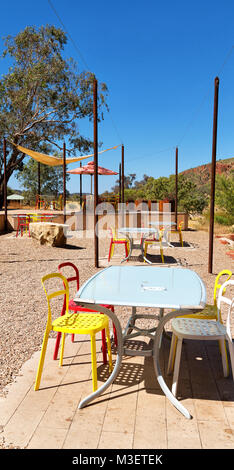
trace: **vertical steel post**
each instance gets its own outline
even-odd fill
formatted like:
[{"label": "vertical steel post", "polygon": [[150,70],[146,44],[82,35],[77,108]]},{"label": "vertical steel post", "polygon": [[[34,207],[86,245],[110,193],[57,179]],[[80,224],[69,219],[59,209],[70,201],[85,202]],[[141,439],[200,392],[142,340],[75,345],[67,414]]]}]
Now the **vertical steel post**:
[{"label": "vertical steel post", "polygon": [[121,193],[122,203],[124,203],[124,145],[122,145],[122,162],[121,166],[122,174],[122,188]]},{"label": "vertical steel post", "polygon": [[176,230],[177,228],[177,222],[178,216],[177,218],[178,206],[178,147],[176,147],[175,165],[175,218]]},{"label": "vertical steel post", "polygon": [[121,203],[121,162],[119,165],[119,203]]},{"label": "vertical steel post", "polygon": [[218,107],[218,101],[219,83],[219,79],[220,78],[216,77],[214,83],[214,100],[213,123],[213,130],[212,153],[211,176],[211,182],[210,205],[210,215],[209,238],[209,249],[208,272],[212,274],[213,262],[213,246],[214,224],[214,217],[215,195],[215,186],[216,164],[216,157],[217,135],[217,129]]},{"label": "vertical steel post", "polygon": [[4,136],[3,143],[3,152],[4,170],[4,230],[7,231],[7,187],[6,170],[6,140]]},{"label": "vertical steel post", "polygon": [[38,193],[39,197],[41,193],[41,186],[40,171],[40,162],[38,162]]},{"label": "vertical steel post", "polygon": [[64,142],[63,147],[63,203],[64,221],[64,225],[66,222],[66,145]]},{"label": "vertical steel post", "polygon": [[[82,174],[80,174],[80,205],[82,208]],[[80,162],[80,169],[82,166],[82,162]]]},{"label": "vertical steel post", "polygon": [[99,268],[98,240],[98,217],[97,213],[98,197],[98,128],[97,124],[98,120],[97,113],[97,80],[95,79],[93,83],[93,125],[94,147],[94,247],[95,263],[95,267]]}]

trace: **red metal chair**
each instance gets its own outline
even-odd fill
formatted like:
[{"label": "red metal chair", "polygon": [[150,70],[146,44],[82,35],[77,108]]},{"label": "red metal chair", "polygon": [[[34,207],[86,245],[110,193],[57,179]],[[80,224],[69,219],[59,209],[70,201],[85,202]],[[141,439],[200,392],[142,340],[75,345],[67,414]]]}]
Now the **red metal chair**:
[{"label": "red metal chair", "polygon": [[[62,272],[62,268],[67,267],[73,268],[75,272],[73,276],[69,277],[65,276],[68,282],[69,283],[75,281],[77,290],[79,290],[79,272],[77,267],[73,263],[69,262],[63,262],[58,267],[59,272],[64,275]],[[72,298],[69,302],[69,306],[68,308],[74,312],[95,312],[95,310],[91,310],[87,308],[79,306],[75,303]],[[102,330],[102,343],[103,361],[105,365],[107,362],[107,352],[106,345],[105,330]],[[61,333],[58,331],[57,335],[54,353],[53,359],[56,360],[57,358],[60,341],[61,337]],[[115,326],[113,323],[113,331],[115,344],[117,345],[117,336]],[[60,315],[65,315],[66,305],[66,300],[64,297],[64,302],[62,310]],[[102,305],[109,309],[114,313],[114,307],[111,305]],[[72,335],[72,341],[74,341],[74,335]]]},{"label": "red metal chair", "polygon": [[128,240],[125,238],[117,238],[116,233],[116,232],[113,228],[109,228],[110,237],[111,237],[109,252],[108,261],[109,262],[112,256],[113,256],[115,244],[124,244],[125,246],[125,251],[126,259],[129,253],[129,240]]},{"label": "red metal chair", "polygon": [[18,222],[17,226],[16,237],[18,237],[20,230],[21,236],[22,236],[24,232],[26,233],[28,232],[30,238],[29,222],[30,224],[30,216],[29,216],[26,214],[19,214],[17,218],[17,222]]}]

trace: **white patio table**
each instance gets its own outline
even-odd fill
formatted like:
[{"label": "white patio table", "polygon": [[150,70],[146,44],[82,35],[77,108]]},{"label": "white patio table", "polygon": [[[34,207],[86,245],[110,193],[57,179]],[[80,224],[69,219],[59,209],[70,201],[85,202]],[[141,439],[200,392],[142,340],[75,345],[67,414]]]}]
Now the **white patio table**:
[{"label": "white patio table", "polygon": [[[79,408],[84,407],[107,389],[117,376],[120,369],[123,355],[139,355],[139,351],[129,350],[125,344],[127,339],[140,335],[144,335],[153,338],[153,347],[151,351],[140,352],[141,355],[152,355],[157,379],[164,393],[175,407],[187,418],[192,418],[185,407],[176,399],[167,386],[162,376],[159,363],[159,353],[161,342],[161,337],[165,324],[174,317],[184,314],[198,311],[204,308],[206,300],[206,292],[204,284],[198,275],[192,270],[177,267],[133,266],[127,265],[125,266],[111,266],[99,272],[92,277],[82,286],[74,297],[74,301],[78,304],[105,314],[114,322],[116,328],[118,345],[116,362],[113,370],[109,378],[98,390],[87,397],[80,402]],[[135,327],[135,321],[138,316],[136,312],[136,307],[147,307],[159,310],[159,315],[153,317],[158,320],[157,328],[149,330],[141,330]],[[100,304],[107,304],[117,306],[132,306],[131,318],[123,332],[118,317],[114,313]],[[173,310],[163,317],[164,309]],[[140,317],[149,318],[148,314]]]},{"label": "white patio table", "polygon": [[[157,230],[154,228],[147,228],[127,227],[123,227],[118,230],[118,231],[126,236],[130,243],[129,252],[128,256],[121,260],[121,263],[127,260],[128,260],[132,253],[132,250],[137,248],[141,250],[141,254],[143,258],[148,264],[152,264],[144,255],[144,241],[147,236],[153,235],[157,233]],[[138,235],[142,236],[141,237],[141,242],[139,243],[134,243],[133,239]]]},{"label": "white patio table", "polygon": [[169,247],[173,247],[173,246],[170,242],[168,237],[168,233],[172,228],[172,227],[176,226],[176,223],[171,221],[165,221],[161,222],[159,221],[155,221],[153,222],[149,222],[149,226],[150,225],[155,228],[159,229],[159,227],[164,227],[162,240],[165,245]]}]

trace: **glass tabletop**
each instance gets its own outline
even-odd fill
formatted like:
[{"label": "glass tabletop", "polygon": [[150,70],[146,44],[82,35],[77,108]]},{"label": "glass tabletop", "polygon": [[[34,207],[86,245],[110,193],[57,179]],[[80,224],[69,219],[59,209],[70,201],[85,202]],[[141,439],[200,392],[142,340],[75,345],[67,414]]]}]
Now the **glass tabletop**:
[{"label": "glass tabletop", "polygon": [[183,268],[144,266],[111,266],[96,274],[85,283],[79,290],[75,296],[74,301],[83,300],[90,303],[132,306],[139,307],[171,308],[180,309],[204,308],[206,300],[206,290],[203,282],[195,271]]}]

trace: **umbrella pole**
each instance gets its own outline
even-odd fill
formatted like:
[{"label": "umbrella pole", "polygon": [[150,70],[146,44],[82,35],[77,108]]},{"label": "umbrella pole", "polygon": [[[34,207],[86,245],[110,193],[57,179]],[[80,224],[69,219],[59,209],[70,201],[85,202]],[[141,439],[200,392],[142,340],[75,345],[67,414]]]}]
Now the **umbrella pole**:
[{"label": "umbrella pole", "polygon": [[94,240],[95,262],[95,267],[99,268],[98,257],[99,259],[98,252],[98,217],[96,208],[98,204],[98,141],[97,108],[97,80],[95,79],[93,83],[93,116],[94,130],[93,128],[94,136]]}]

